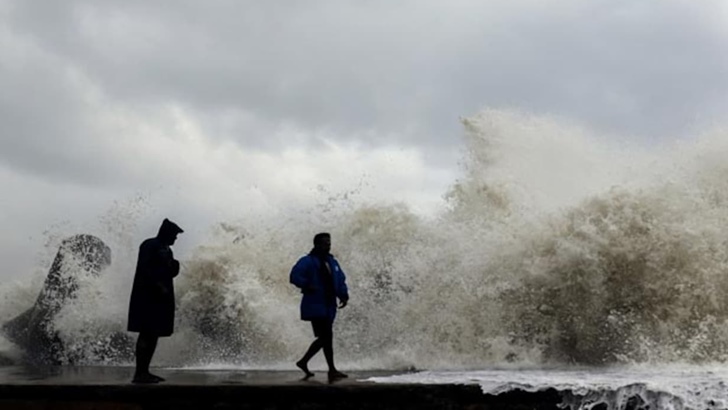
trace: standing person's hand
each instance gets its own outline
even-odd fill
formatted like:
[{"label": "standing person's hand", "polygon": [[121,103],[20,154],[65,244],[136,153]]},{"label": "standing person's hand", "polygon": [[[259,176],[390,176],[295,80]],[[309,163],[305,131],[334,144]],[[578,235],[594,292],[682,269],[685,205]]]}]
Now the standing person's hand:
[{"label": "standing person's hand", "polygon": [[155,285],[157,292],[159,296],[167,296],[170,292],[168,288],[164,285],[161,283],[157,282]]},{"label": "standing person's hand", "polygon": [[348,299],[344,300],[340,300],[340,303],[338,307],[341,308],[342,308],[346,307],[348,303]]}]

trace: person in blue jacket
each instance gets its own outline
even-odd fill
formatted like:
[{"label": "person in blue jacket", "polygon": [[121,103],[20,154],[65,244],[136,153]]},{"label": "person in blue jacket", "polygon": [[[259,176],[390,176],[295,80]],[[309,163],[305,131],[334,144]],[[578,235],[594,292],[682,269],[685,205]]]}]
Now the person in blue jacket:
[{"label": "person in blue jacket", "polygon": [[[292,269],[290,276],[290,282],[301,289],[303,295],[300,310],[302,320],[311,322],[315,339],[301,359],[295,363],[305,374],[306,379],[314,375],[308,368],[308,361],[322,349],[329,369],[328,374],[330,379],[344,378],[348,376],[337,370],[334,363],[333,340],[333,324],[338,308],[343,308],[347,305],[349,298],[345,275],[335,258],[330,254],[331,244],[331,237],[329,233],[319,233],[314,236],[314,246],[310,253],[300,258]],[[337,298],[339,302],[337,307]]]}]

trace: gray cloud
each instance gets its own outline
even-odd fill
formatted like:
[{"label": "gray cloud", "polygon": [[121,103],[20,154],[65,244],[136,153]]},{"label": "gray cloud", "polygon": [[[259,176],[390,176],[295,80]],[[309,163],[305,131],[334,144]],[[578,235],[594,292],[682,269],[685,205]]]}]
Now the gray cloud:
[{"label": "gray cloud", "polygon": [[[35,38],[39,46],[84,71],[113,100],[129,104],[174,102],[186,107],[209,127],[211,137],[236,138],[241,144],[277,149],[287,141],[272,137],[279,124],[291,124],[306,129],[329,129],[347,139],[361,130],[375,130],[369,142],[377,145],[397,133],[405,144],[451,144],[459,131],[456,117],[473,113],[484,106],[509,106],[566,116],[607,131],[657,136],[682,131],[702,114],[726,108],[726,60],[723,51],[726,38],[719,2],[690,3],[675,1],[651,2],[563,1],[546,5],[532,1],[498,2],[367,2],[260,2],[76,1],[58,7],[39,1],[15,2],[9,18],[15,32]],[[225,118],[229,127],[215,126]]]},{"label": "gray cloud", "polygon": [[[385,163],[386,154],[365,155],[383,148],[418,150],[428,170],[421,169],[417,158],[408,157],[411,174],[393,183],[399,193],[425,175],[451,175],[456,165],[461,127],[457,118],[473,114],[484,107],[511,108],[563,117],[600,132],[633,135],[648,141],[685,134],[722,118],[728,110],[727,9],[723,2],[581,0],[492,0],[314,1],[70,0],[58,3],[36,0],[0,0],[0,166],[14,190],[26,186],[22,200],[0,210],[12,209],[14,226],[43,226],[74,205],[75,216],[96,212],[110,199],[169,185],[180,188],[185,217],[214,211],[227,191],[259,193],[261,209],[270,206],[270,192],[255,191],[259,185],[285,190],[288,176],[304,174],[306,163],[324,159],[344,164],[358,160],[352,153],[301,160],[289,171],[279,173],[285,149],[305,149],[301,155],[326,151],[330,140],[361,150],[366,161],[349,168]],[[444,183],[439,176],[437,184],[426,181],[411,191],[440,189]],[[324,178],[336,171],[318,169],[313,178]],[[176,200],[158,200],[171,208]],[[38,200],[31,209],[21,202]],[[272,197],[292,201],[293,195]],[[92,197],[102,191],[104,200]]]}]

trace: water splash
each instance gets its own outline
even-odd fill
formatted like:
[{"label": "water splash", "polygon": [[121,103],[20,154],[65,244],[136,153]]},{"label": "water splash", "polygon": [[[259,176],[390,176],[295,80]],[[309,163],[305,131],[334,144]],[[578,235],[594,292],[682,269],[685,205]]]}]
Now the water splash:
[{"label": "water splash", "polygon": [[692,366],[680,363],[667,366],[622,366],[598,368],[557,368],[539,369],[515,367],[475,371],[428,371],[385,377],[374,377],[366,380],[381,383],[474,384],[480,385],[484,394],[496,395],[515,390],[538,392],[551,389],[556,390],[561,398],[560,408],[572,410],[692,410],[703,409],[720,410],[728,408],[728,396],[725,382],[727,375],[722,365]]},{"label": "water splash", "polygon": [[[491,110],[465,120],[463,174],[444,195],[442,212],[433,217],[414,214],[407,205],[357,201],[356,195],[327,194],[318,209],[299,209],[274,218],[262,216],[219,224],[211,239],[182,262],[182,273],[177,281],[178,319],[175,336],[164,341],[155,360],[167,365],[231,364],[262,367],[289,362],[302,353],[312,337],[308,325],[298,320],[298,293],[288,282],[288,273],[295,260],[309,250],[314,232],[329,231],[333,237],[333,250],[348,275],[352,299],[336,324],[337,358],[351,368],[475,368],[506,363],[536,364],[559,363],[702,362],[725,361],[728,350],[728,280],[726,276],[728,235],[721,225],[728,217],[728,167],[723,160],[728,152],[724,136],[718,133],[659,147],[639,147],[624,142],[608,143],[581,128],[548,118]],[[71,338],[83,329],[123,329],[128,295],[118,289],[129,289],[136,247],[129,241],[129,229],[118,229],[110,242],[120,260],[92,291],[82,292],[59,324]],[[128,216],[108,219],[123,226]]]}]

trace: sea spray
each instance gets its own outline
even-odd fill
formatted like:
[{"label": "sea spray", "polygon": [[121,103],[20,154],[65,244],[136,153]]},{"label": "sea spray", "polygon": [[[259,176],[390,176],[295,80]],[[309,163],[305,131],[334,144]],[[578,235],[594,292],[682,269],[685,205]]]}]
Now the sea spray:
[{"label": "sea spray", "polygon": [[[318,208],[288,206],[285,215],[244,217],[215,226],[213,237],[182,260],[182,271],[176,283],[178,308],[176,335],[161,342],[156,363],[173,366],[228,365],[275,368],[298,357],[313,337],[309,327],[298,319],[299,292],[287,281],[294,260],[309,251],[313,234],[322,230],[332,232],[333,251],[347,274],[352,299],[335,324],[337,361],[351,368],[475,368],[510,363],[540,365],[558,363],[608,364],[629,362],[724,361],[728,352],[726,250],[728,235],[722,225],[728,218],[728,167],[723,164],[728,148],[720,133],[651,148],[595,137],[583,129],[548,118],[490,110],[465,120],[463,174],[443,196],[443,208],[436,216],[413,214],[408,205],[389,200],[357,200],[355,195],[325,195]],[[70,341],[82,329],[123,330],[136,246],[129,239],[135,229],[117,228],[107,240],[119,256],[92,291],[81,292],[57,323]],[[134,224],[134,216],[124,215],[110,225]]]}]

